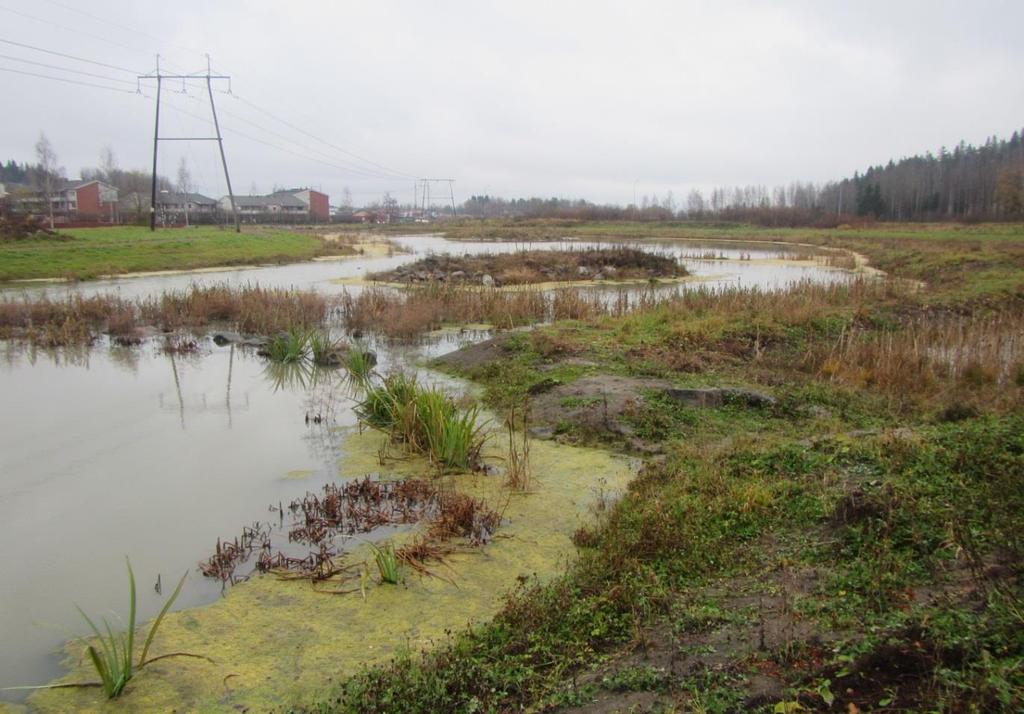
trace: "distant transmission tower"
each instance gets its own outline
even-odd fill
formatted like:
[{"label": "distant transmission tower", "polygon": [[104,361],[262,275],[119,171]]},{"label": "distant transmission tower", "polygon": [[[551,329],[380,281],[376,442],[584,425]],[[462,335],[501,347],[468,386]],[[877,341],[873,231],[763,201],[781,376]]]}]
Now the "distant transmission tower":
[{"label": "distant transmission tower", "polygon": [[[240,220],[231,185],[212,89],[212,80],[228,80],[230,93],[230,75],[215,75],[211,73],[210,58],[207,54],[207,72],[182,75],[163,74],[160,70],[159,63],[160,58],[158,54],[155,74],[139,75],[138,80],[157,79],[156,102],[156,113],[153,144],[153,162],[151,192],[150,225],[151,231],[155,231],[156,223],[157,174],[158,146],[160,141],[217,141],[224,171],[236,232],[240,232]],[[163,137],[159,135],[161,89],[163,80],[170,79],[184,80],[205,78],[216,135],[212,136],[180,137]]]},{"label": "distant transmission tower", "polygon": [[[427,215],[433,203],[440,201],[450,203],[450,207],[452,212],[452,216],[456,217],[456,206],[454,196],[454,179],[446,178],[421,178],[417,182],[419,197],[421,211],[423,215]],[[449,191],[447,197],[440,191],[431,192],[431,184],[441,184],[447,182]]]}]

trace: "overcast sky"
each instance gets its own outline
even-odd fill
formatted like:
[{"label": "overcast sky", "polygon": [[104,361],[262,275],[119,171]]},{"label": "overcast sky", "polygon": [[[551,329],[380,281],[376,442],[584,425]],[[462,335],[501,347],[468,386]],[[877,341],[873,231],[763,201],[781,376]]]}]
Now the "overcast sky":
[{"label": "overcast sky", "polygon": [[[403,202],[411,201],[415,176],[453,177],[459,202],[471,194],[582,197],[601,202],[628,203],[635,196],[723,184],[779,184],[795,179],[823,181],[905,155],[1009,133],[1024,126],[1024,1],[998,2],[692,2],[475,0],[471,2],[150,1],[0,0],[0,38],[111,65],[115,70],[0,42],[0,67],[128,89],[123,93],[0,71],[0,159],[34,160],[32,148],[41,130],[48,135],[70,177],[98,163],[101,146],[112,145],[122,168],[148,168],[151,161],[155,83],[143,82],[145,97],[136,95],[133,73],[152,71],[159,51],[164,71],[191,72],[205,68],[204,51],[212,55],[214,69],[232,75],[231,94],[216,93],[235,192],[303,185],[322,187],[336,203],[346,185],[359,203],[390,191]],[[204,83],[166,82],[161,135],[190,136],[211,131]],[[174,177],[180,157],[187,157],[197,189],[216,197],[226,193],[214,143],[165,143],[160,150],[160,173]],[[99,77],[68,73],[10,58],[76,69]]]}]

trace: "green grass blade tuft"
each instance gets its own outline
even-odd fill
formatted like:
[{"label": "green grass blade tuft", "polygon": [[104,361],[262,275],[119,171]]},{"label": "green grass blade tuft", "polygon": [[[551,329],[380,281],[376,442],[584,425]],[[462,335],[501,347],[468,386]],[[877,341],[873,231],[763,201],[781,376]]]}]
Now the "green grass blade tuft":
[{"label": "green grass blade tuft", "polygon": [[188,574],[188,570],[181,578],[172,594],[165,603],[149,629],[139,661],[138,667],[141,669],[146,663],[146,656],[158,629],[163,619],[179,595],[181,591]]},{"label": "green grass blade tuft", "polygon": [[123,669],[129,679],[132,673],[132,658],[133,654],[137,612],[137,602],[136,583],[130,561],[126,556],[126,562],[129,578],[129,616],[127,632],[127,639],[123,659]]}]

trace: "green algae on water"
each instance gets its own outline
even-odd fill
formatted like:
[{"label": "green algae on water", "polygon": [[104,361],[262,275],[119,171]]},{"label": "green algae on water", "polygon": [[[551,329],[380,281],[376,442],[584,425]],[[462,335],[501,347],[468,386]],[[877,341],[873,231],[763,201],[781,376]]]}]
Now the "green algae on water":
[{"label": "green algae on water", "polygon": [[[154,663],[131,682],[119,700],[107,701],[98,690],[45,690],[32,695],[28,704],[37,711],[214,711],[244,708],[260,711],[313,699],[329,681],[385,660],[399,650],[427,648],[444,639],[447,632],[493,617],[520,576],[546,579],[561,573],[575,551],[570,538],[578,527],[594,517],[590,510],[609,494],[623,490],[633,474],[628,460],[597,450],[540,441],[531,443],[534,490],[527,494],[508,494],[500,476],[469,474],[442,477],[446,485],[487,500],[494,508],[504,507],[504,523],[492,543],[479,549],[460,550],[446,557],[451,567],[436,566],[455,582],[408,573],[403,586],[368,586],[365,599],[358,593],[336,595],[319,593],[306,581],[282,581],[266,574],[230,588],[226,597],[210,605],[169,614],[153,647],[154,655],[180,650],[201,653],[217,663],[175,659]],[[384,436],[368,431],[347,436],[339,475],[352,476],[375,472],[398,478],[432,472],[423,459],[378,460]],[[81,681],[89,676],[78,643],[68,646],[70,672],[64,681]],[[348,562],[373,561],[366,547],[357,548],[347,557]],[[416,530],[393,537],[411,538]]]}]

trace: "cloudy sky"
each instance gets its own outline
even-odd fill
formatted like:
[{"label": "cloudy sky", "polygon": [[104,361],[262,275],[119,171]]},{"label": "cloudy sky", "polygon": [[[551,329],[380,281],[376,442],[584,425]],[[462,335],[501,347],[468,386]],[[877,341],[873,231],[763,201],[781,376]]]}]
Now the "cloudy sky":
[{"label": "cloudy sky", "polygon": [[[337,200],[346,185],[359,203],[390,191],[404,202],[412,200],[414,177],[453,177],[458,201],[471,194],[582,197],[601,202],[628,203],[636,194],[683,195],[692,187],[754,183],[773,185],[796,179],[824,181],[900,156],[1009,133],[1024,126],[1024,2],[1002,2],[823,2],[562,1],[360,2],[181,0],[175,3],[54,0],[0,0],[0,95],[3,99],[0,159],[30,160],[40,131],[46,132],[69,176],[98,163],[102,146],[111,145],[122,168],[147,168],[151,160],[155,84],[145,81],[138,96],[134,75],[153,70],[159,52],[163,71],[186,73],[204,70],[207,51],[216,70],[233,76],[215,85],[235,192],[301,185],[320,187]],[[166,82],[161,134],[189,137],[211,131],[203,82]],[[226,193],[214,144],[168,141],[160,150],[161,173],[172,176],[185,156],[198,189],[216,197]],[[57,81],[54,76],[123,91]]]}]

